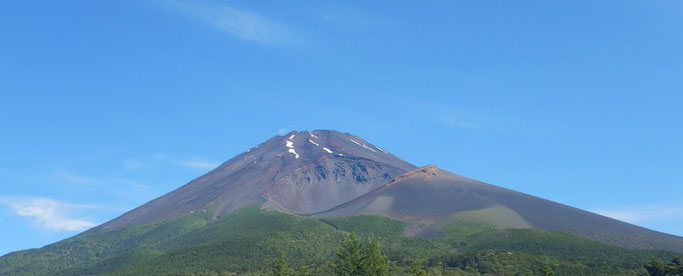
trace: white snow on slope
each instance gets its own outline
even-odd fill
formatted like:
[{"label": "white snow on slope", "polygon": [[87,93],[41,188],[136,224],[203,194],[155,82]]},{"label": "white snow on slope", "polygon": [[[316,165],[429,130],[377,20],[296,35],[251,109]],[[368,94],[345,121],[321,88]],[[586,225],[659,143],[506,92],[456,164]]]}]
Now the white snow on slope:
[{"label": "white snow on slope", "polygon": [[332,153],[334,152],[329,149],[325,147],[323,147],[323,150],[327,151],[328,153]]},{"label": "white snow on slope", "polygon": [[320,137],[318,137],[312,133],[310,133],[311,137],[318,138]]},{"label": "white snow on slope", "polygon": [[290,140],[294,138],[296,134],[292,134],[288,139],[290,139]]},{"label": "white snow on slope", "polygon": [[352,139],[348,139],[351,141],[356,144],[373,152],[377,152],[373,149],[369,148],[369,147],[358,142]]},{"label": "white snow on slope", "polygon": [[315,142],[310,139],[308,139],[309,142],[317,146],[321,146],[319,144]]},{"label": "white snow on slope", "polygon": [[295,158],[299,158],[299,156],[294,149],[289,149],[288,151],[296,156],[295,157]]},{"label": "white snow on slope", "polygon": [[286,147],[293,148],[293,144],[295,144],[291,141],[286,141]]},{"label": "white snow on slope", "polygon": [[377,152],[371,148],[366,146],[367,145],[362,145],[362,147],[367,149],[373,152]]},{"label": "white snow on slope", "polygon": [[374,147],[376,148],[383,152],[388,154],[388,152],[387,152],[381,148],[377,146]]}]

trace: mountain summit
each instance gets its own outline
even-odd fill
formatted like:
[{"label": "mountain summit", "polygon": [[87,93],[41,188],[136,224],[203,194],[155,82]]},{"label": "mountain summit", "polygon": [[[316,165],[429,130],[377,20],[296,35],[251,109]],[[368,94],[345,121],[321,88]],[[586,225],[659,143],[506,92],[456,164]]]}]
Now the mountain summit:
[{"label": "mountain summit", "polygon": [[251,205],[259,205],[266,209],[303,214],[320,212],[354,199],[387,183],[396,177],[417,167],[370,143],[359,137],[331,130],[317,130],[312,132],[304,131],[300,132],[294,131],[282,136],[276,136],[238,155],[202,176],[167,194],[151,201],[99,227],[103,229],[116,229],[132,225],[144,224],[149,225],[198,212],[209,210],[217,217]]}]

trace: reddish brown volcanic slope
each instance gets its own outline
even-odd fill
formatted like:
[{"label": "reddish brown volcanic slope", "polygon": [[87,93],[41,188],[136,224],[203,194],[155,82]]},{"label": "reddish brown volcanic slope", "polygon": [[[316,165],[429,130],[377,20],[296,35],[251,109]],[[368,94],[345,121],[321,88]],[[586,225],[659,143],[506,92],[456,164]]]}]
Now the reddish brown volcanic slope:
[{"label": "reddish brown volcanic slope", "polygon": [[266,208],[298,213],[312,213],[328,209],[366,193],[386,183],[395,177],[416,167],[373,145],[356,136],[329,130],[319,130],[311,132],[292,132],[283,136],[276,136],[257,146],[231,159],[210,172],[167,194],[149,202],[99,227],[106,229],[114,229],[131,225],[144,224],[151,224],[205,210],[214,212],[218,216],[251,205],[262,205]]}]

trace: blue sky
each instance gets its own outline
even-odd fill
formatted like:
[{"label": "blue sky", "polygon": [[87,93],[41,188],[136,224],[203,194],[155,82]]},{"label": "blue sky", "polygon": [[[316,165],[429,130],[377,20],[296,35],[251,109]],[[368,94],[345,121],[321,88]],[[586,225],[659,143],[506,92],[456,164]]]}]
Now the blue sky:
[{"label": "blue sky", "polygon": [[417,165],[435,164],[449,171],[669,233],[683,236],[683,47],[683,2],[677,1],[404,1],[68,1],[24,1],[0,2],[0,253],[42,246],[73,235],[176,188],[239,153],[279,133],[295,130],[334,129],[355,134]]}]

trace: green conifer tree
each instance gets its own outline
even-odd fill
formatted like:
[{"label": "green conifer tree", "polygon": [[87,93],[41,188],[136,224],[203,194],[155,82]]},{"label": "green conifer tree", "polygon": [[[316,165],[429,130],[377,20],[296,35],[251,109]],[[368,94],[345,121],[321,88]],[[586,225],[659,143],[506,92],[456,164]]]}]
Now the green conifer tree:
[{"label": "green conifer tree", "polygon": [[366,247],[364,256],[361,264],[362,266],[363,275],[381,276],[388,275],[388,261],[385,256],[381,252],[379,242],[373,241]]},{"label": "green conifer tree", "polygon": [[554,272],[551,267],[544,263],[542,263],[540,268],[541,274],[545,276],[553,276],[554,274]]},{"label": "green conifer tree", "polygon": [[425,270],[424,271],[423,260],[421,259],[417,259],[411,268],[411,274],[414,276],[426,276],[427,274]]},{"label": "green conifer tree", "polygon": [[665,265],[659,260],[655,258],[653,258],[645,265],[644,266],[645,268],[651,276],[664,276],[667,274]]},{"label": "green conifer tree", "polygon": [[679,275],[683,276],[683,260],[678,256],[674,256],[671,261],[665,268],[667,275]]},{"label": "green conifer tree", "polygon": [[363,271],[362,264],[363,254],[363,250],[361,242],[358,239],[355,234],[352,233],[349,237],[343,244],[341,248],[336,252],[337,258],[337,262],[332,264],[332,268],[336,275],[347,276],[362,275]]},{"label": "green conifer tree", "polygon": [[297,265],[296,272],[297,276],[310,276],[310,272],[309,272],[307,267],[303,265],[299,265],[298,267]]},{"label": "green conifer tree", "polygon": [[291,276],[293,273],[292,269],[290,268],[289,263],[284,252],[282,251],[281,250],[279,258],[277,259],[273,265],[273,269],[272,271],[274,276]]},{"label": "green conifer tree", "polygon": [[353,232],[336,253],[337,259],[335,263],[331,264],[332,268],[336,275],[347,276],[354,276],[358,275],[369,276],[383,276],[388,275],[388,271],[389,263],[387,259],[381,252],[379,242],[375,241],[364,245],[359,240]]}]

